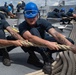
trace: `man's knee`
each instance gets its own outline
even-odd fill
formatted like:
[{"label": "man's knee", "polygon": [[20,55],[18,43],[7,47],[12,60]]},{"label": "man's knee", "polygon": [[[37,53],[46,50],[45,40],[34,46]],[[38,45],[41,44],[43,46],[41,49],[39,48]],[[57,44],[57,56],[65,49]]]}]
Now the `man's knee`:
[{"label": "man's knee", "polygon": [[37,28],[33,28],[30,30],[31,34],[35,35],[39,37],[41,37],[39,31],[38,32]]}]

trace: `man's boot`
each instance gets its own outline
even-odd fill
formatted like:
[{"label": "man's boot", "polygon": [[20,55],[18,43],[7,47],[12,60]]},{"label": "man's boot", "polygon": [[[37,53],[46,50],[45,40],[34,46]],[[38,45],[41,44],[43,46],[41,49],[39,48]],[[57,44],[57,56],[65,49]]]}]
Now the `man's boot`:
[{"label": "man's boot", "polygon": [[43,72],[46,74],[51,75],[52,71],[52,67],[50,62],[45,62],[45,63],[43,67]]},{"label": "man's boot", "polygon": [[42,55],[44,62],[43,71],[46,75],[47,74],[51,75],[52,71],[52,66],[51,65],[53,61],[53,60],[52,56],[51,58],[49,52],[45,51],[42,51],[41,53],[41,57]]},{"label": "man's boot", "polygon": [[8,53],[6,49],[7,48],[3,49],[2,48],[3,58],[2,56],[2,61],[5,66],[10,66],[11,64],[10,58]]}]

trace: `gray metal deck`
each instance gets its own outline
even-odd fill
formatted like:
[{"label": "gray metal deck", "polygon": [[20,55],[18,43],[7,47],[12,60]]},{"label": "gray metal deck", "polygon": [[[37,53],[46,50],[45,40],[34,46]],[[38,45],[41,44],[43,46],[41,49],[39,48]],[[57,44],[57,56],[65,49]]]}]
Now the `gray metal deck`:
[{"label": "gray metal deck", "polygon": [[10,57],[11,61],[11,66],[8,67],[3,65],[1,59],[2,61],[2,57],[0,57],[0,75],[24,75],[30,72],[32,72],[37,70],[40,69],[31,65],[27,64],[27,62],[26,62],[28,57],[28,53],[24,53],[20,47],[18,47],[9,52]]}]

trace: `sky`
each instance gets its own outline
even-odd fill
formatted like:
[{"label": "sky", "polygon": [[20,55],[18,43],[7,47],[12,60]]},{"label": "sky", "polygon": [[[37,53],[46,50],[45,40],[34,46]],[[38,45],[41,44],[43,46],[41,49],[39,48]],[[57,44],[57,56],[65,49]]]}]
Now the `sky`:
[{"label": "sky", "polygon": [[[39,6],[45,6],[45,1],[47,1],[47,5],[50,6],[54,6],[58,5],[59,1],[63,1],[61,0],[22,0],[26,3],[27,3],[31,1],[35,3]],[[19,1],[22,1],[20,0],[0,0],[0,5],[4,5],[5,1],[6,2],[9,4],[11,2],[16,6]],[[76,0],[65,0],[65,3],[66,5],[71,4],[76,4]]]}]

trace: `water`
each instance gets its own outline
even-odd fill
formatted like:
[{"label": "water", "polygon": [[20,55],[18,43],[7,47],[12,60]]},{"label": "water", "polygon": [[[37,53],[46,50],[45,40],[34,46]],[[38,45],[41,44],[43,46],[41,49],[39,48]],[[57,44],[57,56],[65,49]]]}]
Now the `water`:
[{"label": "water", "polygon": [[[35,3],[39,6],[45,6],[45,1],[46,1],[46,4],[50,6],[54,5],[58,5],[59,1],[61,2],[61,0],[29,0],[24,0],[25,3],[29,3],[27,2],[31,1]],[[22,1],[20,0],[0,0],[0,6],[4,5],[5,2],[9,3],[8,4],[12,2],[14,5],[15,7],[19,1]],[[71,4],[74,5],[72,4],[76,5],[76,0],[65,0],[65,4],[68,5],[70,4],[71,6]]]}]

